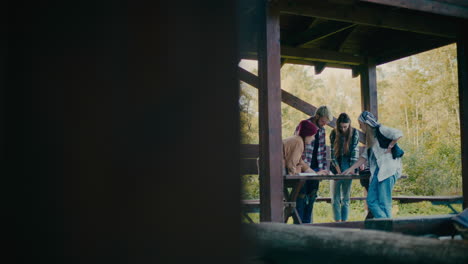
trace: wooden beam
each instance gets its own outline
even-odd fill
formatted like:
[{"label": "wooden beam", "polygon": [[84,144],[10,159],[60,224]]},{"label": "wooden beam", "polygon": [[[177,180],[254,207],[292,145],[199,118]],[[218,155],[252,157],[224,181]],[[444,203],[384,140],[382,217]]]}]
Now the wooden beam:
[{"label": "wooden beam", "polygon": [[328,1],[287,0],[280,1],[281,13],[322,18],[339,21],[400,30],[432,35],[449,38],[456,38],[459,27],[458,22],[451,19],[441,17],[436,15],[419,13],[409,10],[391,8],[384,6],[370,5],[366,3],[357,3],[351,6],[332,3]]},{"label": "wooden beam", "polygon": [[305,31],[288,38],[285,42],[286,45],[293,46],[304,46],[332,35],[347,29],[356,25],[344,22],[334,21],[327,21],[314,27],[312,27]]},{"label": "wooden beam", "polygon": [[360,75],[359,68],[360,67],[352,67],[352,78],[358,77]]},{"label": "wooden beam", "polygon": [[[289,59],[288,58],[287,63],[294,64],[310,66],[314,66],[317,64],[318,64],[322,62],[311,61],[301,60]],[[326,62],[326,67],[332,68],[343,69],[352,69],[353,66],[345,64],[327,63]]]},{"label": "wooden beam", "polygon": [[259,157],[259,145],[255,144],[241,144],[240,151],[240,156],[241,158],[250,159],[255,159]]},{"label": "wooden beam", "polygon": [[[316,61],[312,59],[287,59],[285,63],[294,64],[304,65],[311,66],[315,66],[315,64],[320,62],[322,61]],[[356,64],[350,65],[352,64],[341,63],[337,62],[335,63],[327,62],[326,67],[342,69],[352,69],[353,66],[356,66]],[[258,58],[257,53],[252,51],[248,52],[243,52],[239,55],[243,59],[253,60],[257,60]]]},{"label": "wooden beam", "polygon": [[374,114],[378,118],[377,90],[376,69],[376,65],[372,62],[368,62],[367,64],[360,66],[361,86],[361,103],[363,111],[368,111]]},{"label": "wooden beam", "polygon": [[380,33],[371,40],[369,40],[367,44],[369,48],[366,51],[368,55],[372,57],[377,65],[378,65],[419,53],[441,47],[455,42],[456,40],[418,34],[413,34],[409,32],[387,32],[385,33]]},{"label": "wooden beam", "polygon": [[257,76],[242,68],[243,67],[238,67],[239,72],[238,72],[240,80],[258,89],[259,85],[259,80]]},{"label": "wooden beam", "polygon": [[314,68],[315,70],[315,74],[319,74],[325,69],[326,63],[322,62],[319,62],[318,64],[317,62]]},{"label": "wooden beam", "polygon": [[283,58],[281,58],[280,67],[282,68],[286,62],[288,60],[284,58]]},{"label": "wooden beam", "polygon": [[466,2],[460,1],[452,1],[448,2],[429,0],[359,0],[362,2],[367,2],[397,7],[415,10],[419,11],[432,13],[442,15],[457,17],[468,19],[468,7],[466,6]]},{"label": "wooden beam", "polygon": [[[323,41],[327,44],[321,44],[325,46],[326,46],[328,50],[333,51],[340,52],[342,47],[351,34],[355,28],[353,23],[352,27],[349,27],[344,30],[337,32],[328,38]],[[315,67],[315,74],[319,74],[324,70],[327,65],[327,63],[323,62],[318,62]]]},{"label": "wooden beam", "polygon": [[340,52],[342,52],[343,47],[348,40],[352,34],[356,29],[356,24],[353,24],[353,27],[350,27],[347,29],[337,33],[331,38],[332,42],[331,43],[327,43],[327,47],[331,47],[334,50]]},{"label": "wooden beam", "polygon": [[[281,94],[282,96],[282,102],[306,114],[313,117],[316,111],[317,107],[314,106],[291,94],[289,92],[282,90]],[[330,121],[328,125],[329,126],[333,128],[336,126],[336,119],[334,116],[333,120]]]},{"label": "wooden beam", "polygon": [[354,56],[350,54],[332,51],[315,48],[294,48],[282,46],[281,51],[281,57],[289,59],[312,60],[321,62],[325,62],[338,63],[352,65],[359,65],[365,63],[365,58],[358,56]]},{"label": "wooden beam", "polygon": [[240,174],[242,175],[253,174],[255,175],[259,173],[258,164],[257,159],[241,159],[240,162]]},{"label": "wooden beam", "polygon": [[457,43],[458,76],[459,90],[460,123],[461,147],[462,169],[462,190],[464,199],[463,208],[468,208],[468,103],[467,105],[468,99],[468,34],[466,30],[464,34]]},{"label": "wooden beam", "polygon": [[260,198],[262,202],[260,208],[260,222],[283,222],[283,186],[282,163],[281,109],[280,66],[280,44],[279,7],[277,2],[273,2],[263,1],[260,7],[260,20],[258,56],[259,64],[259,111],[260,133]]},{"label": "wooden beam", "polygon": [[407,57],[413,55],[448,45],[454,42],[451,40],[439,40],[433,41],[427,40],[421,43],[421,45],[412,47],[408,45],[405,50],[402,46],[401,51],[396,51],[394,46],[385,51],[385,48],[382,48],[383,52],[380,53],[380,55],[375,56],[375,61],[377,65],[381,65],[389,62]]},{"label": "wooden beam", "polygon": [[[281,90],[281,101],[286,104],[310,116],[312,116],[315,114],[317,107],[314,106],[293,95],[286,91]],[[251,73],[240,67],[239,68],[239,76],[240,80],[245,82],[258,89],[258,77]],[[327,125],[333,128],[336,126],[336,118],[334,117],[332,121]],[[360,142],[365,143],[364,134],[359,130],[360,138]]]}]

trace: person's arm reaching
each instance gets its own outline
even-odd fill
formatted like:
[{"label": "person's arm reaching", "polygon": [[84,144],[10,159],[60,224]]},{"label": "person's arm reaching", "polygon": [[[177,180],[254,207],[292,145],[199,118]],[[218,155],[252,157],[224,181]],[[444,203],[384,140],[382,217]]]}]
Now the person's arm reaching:
[{"label": "person's arm reaching", "polygon": [[368,160],[361,156],[356,163],[355,163],[349,168],[343,172],[341,173],[344,175],[353,174],[355,173],[355,169],[357,169],[358,168]]}]

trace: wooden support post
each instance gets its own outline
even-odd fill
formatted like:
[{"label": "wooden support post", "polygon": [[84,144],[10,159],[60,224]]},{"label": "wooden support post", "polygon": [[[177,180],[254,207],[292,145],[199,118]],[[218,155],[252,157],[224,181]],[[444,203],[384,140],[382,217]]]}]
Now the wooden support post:
[{"label": "wooden support post", "polygon": [[457,42],[458,75],[459,91],[460,122],[461,136],[461,144],[462,166],[462,180],[463,204],[463,208],[468,208],[468,104],[465,102],[468,102],[468,35],[465,31],[462,35]]},{"label": "wooden support post", "polygon": [[283,187],[282,162],[281,110],[280,66],[280,47],[279,10],[277,1],[261,1],[260,11],[259,48],[258,52],[259,72],[259,108],[260,130],[260,172],[259,176],[260,182],[260,221],[265,222],[283,222]]},{"label": "wooden support post", "polygon": [[363,111],[368,111],[374,114],[378,118],[377,92],[376,64],[373,62],[368,60],[368,63],[360,66],[361,86],[361,102]]}]

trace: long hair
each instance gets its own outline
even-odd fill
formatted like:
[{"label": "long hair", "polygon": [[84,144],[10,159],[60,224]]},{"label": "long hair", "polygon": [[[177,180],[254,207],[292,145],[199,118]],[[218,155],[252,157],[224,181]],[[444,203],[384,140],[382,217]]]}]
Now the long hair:
[{"label": "long hair", "polygon": [[[334,153],[335,157],[339,157],[340,155],[340,141],[342,136],[344,136],[344,141],[342,145],[343,149],[343,155],[348,155],[349,153],[349,144],[351,140],[353,131],[353,129],[351,125],[351,120],[347,113],[341,113],[338,118],[336,122],[336,128],[334,129],[335,133],[335,139],[333,144],[334,148]],[[342,133],[339,128],[340,123],[349,123],[349,127],[345,133]]]}]

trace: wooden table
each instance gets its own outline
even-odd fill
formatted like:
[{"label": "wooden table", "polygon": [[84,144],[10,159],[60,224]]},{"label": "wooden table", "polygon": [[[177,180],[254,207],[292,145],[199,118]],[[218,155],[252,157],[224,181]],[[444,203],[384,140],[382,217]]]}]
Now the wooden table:
[{"label": "wooden table", "polygon": [[302,176],[288,175],[284,176],[284,195],[285,199],[284,218],[285,224],[291,216],[298,222],[302,224],[300,217],[296,208],[296,200],[302,187],[307,180],[334,180],[349,179],[353,180],[362,179],[369,179],[370,174],[362,175],[341,175],[338,174],[334,175],[322,175],[306,176]]}]

